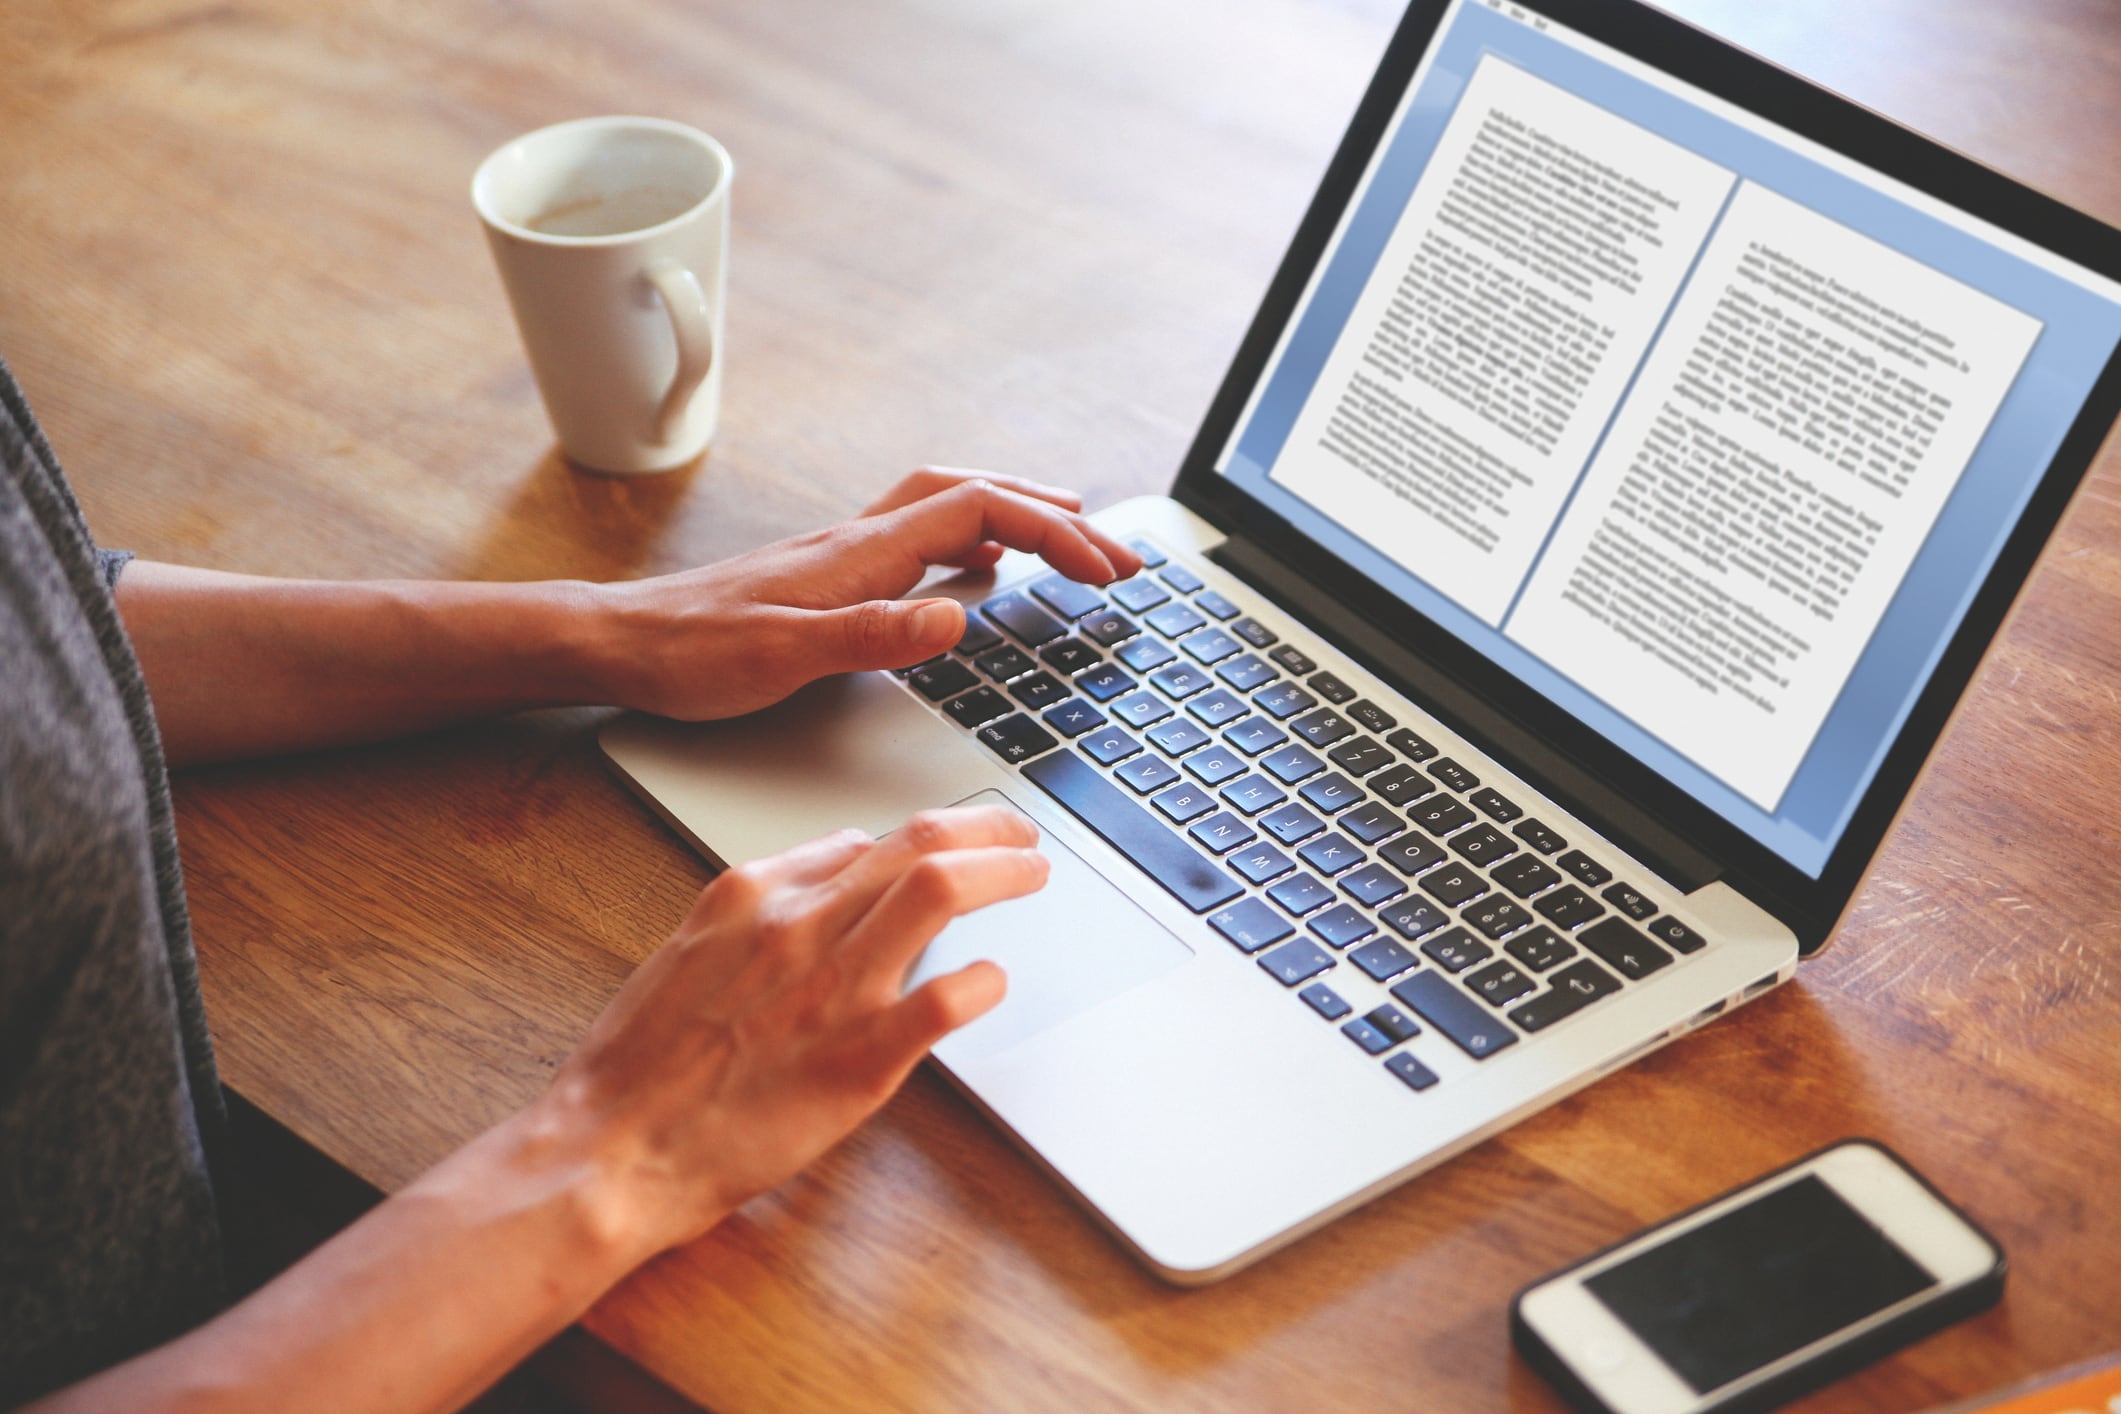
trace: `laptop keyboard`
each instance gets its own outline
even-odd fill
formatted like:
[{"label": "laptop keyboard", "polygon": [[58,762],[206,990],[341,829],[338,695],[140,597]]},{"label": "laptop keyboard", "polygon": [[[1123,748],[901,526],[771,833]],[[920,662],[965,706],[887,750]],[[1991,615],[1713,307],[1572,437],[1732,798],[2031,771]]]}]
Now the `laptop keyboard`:
[{"label": "laptop keyboard", "polygon": [[[980,604],[955,651],[899,673],[908,687],[1022,773],[1308,1006],[1415,1092],[1438,1083],[1412,1043],[1429,1028],[1477,1062],[1574,1016],[1704,946],[1704,940],[1645,893],[1481,778],[1482,765],[1455,759],[1149,543],[1137,540],[1143,573],[1101,591],[1054,574]],[[1378,985],[1390,999],[1355,1015],[1353,975]]]}]

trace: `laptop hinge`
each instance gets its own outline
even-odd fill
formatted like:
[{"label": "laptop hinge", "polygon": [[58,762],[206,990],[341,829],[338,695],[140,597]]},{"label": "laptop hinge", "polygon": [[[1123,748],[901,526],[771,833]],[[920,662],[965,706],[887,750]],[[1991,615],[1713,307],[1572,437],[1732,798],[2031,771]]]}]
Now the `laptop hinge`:
[{"label": "laptop hinge", "polygon": [[1526,778],[1544,783],[1548,792],[1682,892],[1690,893],[1720,878],[1724,866],[1661,824],[1624,795],[1439,669],[1420,653],[1396,641],[1285,566],[1257,543],[1233,534],[1208,556],[1306,621],[1330,642]]}]

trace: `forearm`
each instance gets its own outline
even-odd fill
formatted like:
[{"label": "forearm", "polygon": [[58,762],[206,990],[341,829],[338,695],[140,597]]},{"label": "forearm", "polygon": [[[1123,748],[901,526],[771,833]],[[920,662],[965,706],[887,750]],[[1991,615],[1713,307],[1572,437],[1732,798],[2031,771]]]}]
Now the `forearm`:
[{"label": "forearm", "polygon": [[337,1411],[420,1411],[458,1408],[580,1315],[605,1290],[653,1250],[644,1224],[618,1201],[619,1181],[565,1125],[538,1107],[503,1124],[446,1160],[236,1307],[197,1331],[31,1406],[41,1414],[92,1409],[270,1411],[316,1406],[320,1396]]},{"label": "forearm", "polygon": [[135,560],[118,580],[117,603],[139,657],[171,762],[181,764],[326,747],[438,727],[483,715],[596,700],[602,675],[599,628],[603,589],[580,582],[501,584],[398,581],[326,582],[268,579]]}]

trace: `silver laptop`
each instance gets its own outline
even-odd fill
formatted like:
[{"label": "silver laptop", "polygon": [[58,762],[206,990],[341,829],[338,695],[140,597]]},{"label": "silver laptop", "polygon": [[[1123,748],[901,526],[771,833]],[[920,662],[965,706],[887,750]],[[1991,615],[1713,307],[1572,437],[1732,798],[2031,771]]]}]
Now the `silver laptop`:
[{"label": "silver laptop", "polygon": [[928,949],[914,980],[989,957],[1009,972],[1007,1001],[935,1050],[946,1073],[1147,1266],[1181,1284],[1220,1278],[1780,982],[1824,943],[2121,401],[2121,235],[1657,12],[1622,0],[1417,0],[1395,36],[1168,498],[1129,500],[1095,519],[1145,550],[1151,567],[1127,583],[1092,590],[1012,555],[990,581],[952,582],[972,625],[957,651],[905,673],[829,680],[756,717],[700,727],[622,718],[602,738],[615,768],[703,853],[742,862],[849,823],[882,834],[924,806],[1002,800],[1037,821],[1054,871],[1045,892],[958,921]]}]

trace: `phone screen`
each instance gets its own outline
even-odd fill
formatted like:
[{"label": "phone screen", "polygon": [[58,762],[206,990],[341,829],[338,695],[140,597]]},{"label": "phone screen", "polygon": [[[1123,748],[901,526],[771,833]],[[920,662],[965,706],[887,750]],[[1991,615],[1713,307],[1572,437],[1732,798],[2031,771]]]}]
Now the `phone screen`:
[{"label": "phone screen", "polygon": [[1698,1394],[1705,1394],[1935,1284],[1935,1279],[1817,1177],[1807,1175],[1584,1280],[1585,1287]]}]

